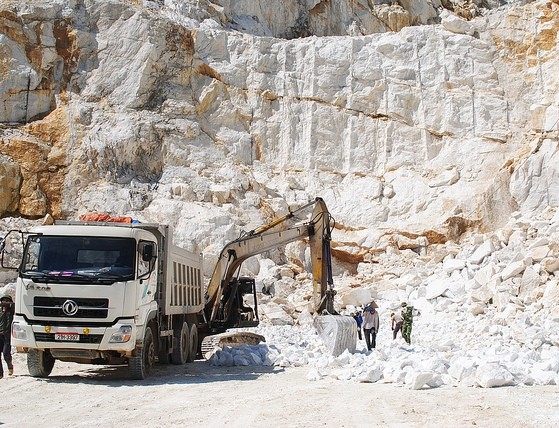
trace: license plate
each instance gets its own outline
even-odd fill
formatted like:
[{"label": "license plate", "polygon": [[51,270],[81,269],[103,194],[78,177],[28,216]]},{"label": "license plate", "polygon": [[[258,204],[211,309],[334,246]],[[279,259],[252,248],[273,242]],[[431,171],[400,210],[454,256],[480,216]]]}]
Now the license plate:
[{"label": "license plate", "polygon": [[55,333],[55,340],[58,341],[79,341],[79,334],[75,333]]}]

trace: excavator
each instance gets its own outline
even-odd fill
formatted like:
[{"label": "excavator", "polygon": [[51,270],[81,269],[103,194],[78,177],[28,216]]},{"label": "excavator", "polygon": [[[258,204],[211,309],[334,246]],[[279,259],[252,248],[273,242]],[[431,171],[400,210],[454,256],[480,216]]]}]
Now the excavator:
[{"label": "excavator", "polygon": [[[307,240],[310,248],[313,282],[313,290],[314,326],[329,352],[336,356],[347,350],[354,352],[356,347],[357,333],[354,318],[339,315],[334,308],[334,297],[336,293],[333,286],[331,252],[331,229],[333,220],[322,198],[318,198],[261,227],[244,233],[237,239],[228,243],[221,251],[206,291],[204,312],[206,330],[200,332],[202,337],[201,350],[203,355],[219,346],[230,344],[245,344],[258,343],[263,337],[249,332],[232,332],[222,333],[230,329],[258,326],[259,321],[255,282],[253,278],[240,276],[240,269],[243,262],[251,257],[298,240]],[[309,220],[304,223],[288,226],[288,221],[312,206],[314,208]],[[254,307],[245,304],[245,295],[253,295]]]}]

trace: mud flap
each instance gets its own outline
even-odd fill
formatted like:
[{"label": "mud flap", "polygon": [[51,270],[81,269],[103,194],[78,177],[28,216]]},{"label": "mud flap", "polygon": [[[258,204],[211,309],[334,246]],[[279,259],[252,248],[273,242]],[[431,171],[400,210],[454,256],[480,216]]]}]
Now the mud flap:
[{"label": "mud flap", "polygon": [[337,315],[319,315],[314,320],[314,326],[325,345],[328,352],[335,356],[339,356],[347,349],[350,353],[354,353],[356,349],[357,335],[357,325],[355,321],[352,317]]}]

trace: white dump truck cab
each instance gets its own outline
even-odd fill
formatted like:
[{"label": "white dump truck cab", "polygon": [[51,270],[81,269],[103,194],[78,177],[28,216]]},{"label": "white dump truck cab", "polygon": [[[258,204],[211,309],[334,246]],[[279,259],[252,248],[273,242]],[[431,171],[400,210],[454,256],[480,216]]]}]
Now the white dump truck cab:
[{"label": "white dump truck cab", "polygon": [[186,313],[194,314],[202,309],[201,257],[171,245],[169,227],[149,224],[125,224],[64,222],[33,228],[27,236],[17,280],[15,314],[12,329],[12,343],[19,351],[28,352],[28,368],[32,376],[44,377],[50,374],[55,360],[97,364],[129,364],[132,377],[142,379],[147,376],[157,356],[185,363],[194,346],[189,344],[196,315],[188,319]]}]

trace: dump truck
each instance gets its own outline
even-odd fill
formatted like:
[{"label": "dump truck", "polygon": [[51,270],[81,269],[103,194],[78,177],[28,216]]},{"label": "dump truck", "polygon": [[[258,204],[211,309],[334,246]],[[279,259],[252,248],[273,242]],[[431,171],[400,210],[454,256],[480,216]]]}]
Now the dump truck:
[{"label": "dump truck", "polygon": [[[264,226],[246,233],[226,245],[220,254],[207,286],[203,277],[203,257],[173,244],[173,229],[167,225],[134,222],[96,221],[57,221],[53,224],[38,226],[27,232],[16,230],[9,231],[0,244],[2,267],[6,268],[4,255],[6,238],[13,233],[21,237],[22,253],[16,284],[15,314],[12,326],[12,344],[20,352],[26,352],[30,376],[45,377],[51,373],[56,360],[92,364],[127,364],[131,378],[145,379],[156,362],[182,364],[192,361],[231,329],[256,326],[260,323],[255,279],[238,275],[242,262],[248,258],[297,240],[308,239],[311,251],[316,325],[330,351],[337,354],[346,349],[355,350],[356,334],[355,324],[351,318],[337,315],[333,305],[335,292],[333,288],[330,247],[331,219],[323,199],[317,199]],[[288,221],[310,206],[314,206],[310,220],[288,227]],[[236,343],[253,340],[251,333],[228,334]]]}]

